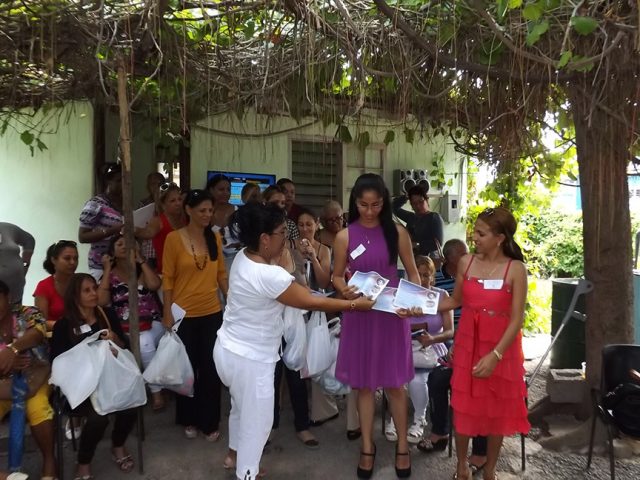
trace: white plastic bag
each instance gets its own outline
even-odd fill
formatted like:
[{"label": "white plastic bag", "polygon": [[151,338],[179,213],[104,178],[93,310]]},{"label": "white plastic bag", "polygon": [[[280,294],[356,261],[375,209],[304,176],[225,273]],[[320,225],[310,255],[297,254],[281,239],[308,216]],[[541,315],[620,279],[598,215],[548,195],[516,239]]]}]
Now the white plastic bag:
[{"label": "white plastic bag", "polygon": [[102,372],[105,358],[104,351],[98,347],[100,343],[99,336],[107,330],[101,330],[88,337],[72,348],[61,354],[54,359],[49,383],[58,386],[66,398],[71,408],[74,409],[90,396],[96,389],[101,372]]},{"label": "white plastic bag", "polygon": [[313,377],[323,372],[329,368],[335,359],[333,356],[333,350],[331,344],[329,329],[328,329],[326,316],[324,312],[313,311],[307,326],[307,345],[306,366],[301,373],[301,378]]},{"label": "white plastic bag", "polygon": [[330,367],[319,375],[312,378],[312,380],[320,385],[324,392],[330,395],[345,395],[351,392],[351,387],[339,381],[335,376],[336,364],[339,345],[339,338],[331,333],[331,346],[334,356],[334,360]]},{"label": "white plastic bag", "polygon": [[148,383],[172,390],[179,394],[191,397],[193,396],[194,377],[194,373],[185,348],[179,336],[172,330],[166,332],[160,340],[157,350],[153,358],[143,373],[144,380]]},{"label": "white plastic bag", "polygon": [[414,339],[412,342],[412,351],[414,368],[430,369],[435,368],[438,364],[438,355],[433,346],[423,347],[419,341]]},{"label": "white plastic bag", "polygon": [[292,307],[285,307],[284,312],[284,338],[286,345],[282,357],[284,363],[290,370],[299,371],[304,368],[306,361],[307,339],[304,316],[305,311]]},{"label": "white plastic bag", "polygon": [[111,341],[106,340],[99,342],[97,348],[104,351],[104,364],[95,390],[91,395],[91,403],[98,414],[103,415],[144,405],[147,401],[144,380],[133,355],[130,351],[122,349]]}]

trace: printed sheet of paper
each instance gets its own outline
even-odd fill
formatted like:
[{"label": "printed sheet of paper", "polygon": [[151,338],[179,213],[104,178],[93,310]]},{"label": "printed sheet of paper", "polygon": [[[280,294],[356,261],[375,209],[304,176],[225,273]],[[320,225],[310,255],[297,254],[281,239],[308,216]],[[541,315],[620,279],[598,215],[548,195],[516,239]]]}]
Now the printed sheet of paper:
[{"label": "printed sheet of paper", "polygon": [[393,305],[394,300],[397,289],[390,287],[385,287],[377,298],[375,303],[371,309],[376,310],[395,314],[398,308]]},{"label": "printed sheet of paper", "polygon": [[367,272],[365,273],[356,271],[350,279],[348,283],[349,286],[356,286],[359,293],[363,294],[364,296],[371,297],[372,300],[376,300],[389,281],[376,272]]},{"label": "printed sheet of paper", "polygon": [[133,211],[134,226],[140,228],[144,228],[154,215],[156,207],[154,203],[150,204],[140,208]]},{"label": "printed sheet of paper", "polygon": [[440,293],[434,290],[428,289],[401,278],[395,297],[394,304],[395,308],[404,308],[421,307],[424,314],[436,314],[439,301]]}]

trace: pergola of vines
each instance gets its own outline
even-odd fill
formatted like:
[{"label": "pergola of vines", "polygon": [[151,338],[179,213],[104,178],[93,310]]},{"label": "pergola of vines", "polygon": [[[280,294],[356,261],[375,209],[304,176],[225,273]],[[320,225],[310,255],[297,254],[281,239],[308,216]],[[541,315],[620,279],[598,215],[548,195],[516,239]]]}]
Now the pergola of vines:
[{"label": "pergola of vines", "polygon": [[[356,116],[363,107],[373,107],[403,120],[410,115],[423,127],[451,127],[459,148],[486,161],[507,163],[536,148],[541,128],[549,123],[548,111],[565,111],[568,87],[588,100],[592,109],[604,109],[615,124],[629,132],[629,146],[634,142],[638,65],[639,15],[637,2],[539,0],[531,3],[520,0],[481,1],[357,0],[187,1],[169,0],[10,0],[0,4],[0,105],[4,113],[28,106],[38,107],[78,99],[99,100],[116,105],[116,61],[119,55],[127,60],[132,111],[144,113],[157,120],[161,128],[177,131],[188,129],[190,123],[204,116],[230,110],[241,114],[249,106],[269,114],[315,115],[327,123],[340,123],[344,115]],[[610,99],[602,85],[621,82],[629,88],[617,90],[622,96]],[[586,77],[592,89],[579,85]],[[461,136],[458,126],[468,131]]]}]

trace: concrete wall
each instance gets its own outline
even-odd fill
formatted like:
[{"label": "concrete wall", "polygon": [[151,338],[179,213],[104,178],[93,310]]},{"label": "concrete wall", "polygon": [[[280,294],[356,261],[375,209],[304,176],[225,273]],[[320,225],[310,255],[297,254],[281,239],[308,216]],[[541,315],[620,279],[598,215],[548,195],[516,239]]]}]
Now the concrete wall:
[{"label": "concrete wall", "polygon": [[[47,247],[61,239],[77,240],[79,214],[84,202],[93,194],[92,176],[93,162],[93,112],[89,103],[75,103],[50,113],[46,117],[40,112],[31,117],[23,116],[12,122],[4,135],[0,137],[0,170],[2,177],[2,187],[0,191],[0,221],[13,223],[30,232],[36,239],[36,247],[28,275],[23,299],[26,304],[33,304],[32,294],[36,283],[48,275],[42,267]],[[38,125],[44,133],[40,138],[48,148],[41,152],[36,148],[33,157],[26,145],[20,139],[20,135],[30,125]],[[88,245],[79,245],[80,262],[78,271],[87,271]]]},{"label": "concrete wall", "polygon": [[[249,112],[241,121],[232,113],[209,117],[193,128],[191,138],[191,186],[202,188],[206,180],[207,170],[250,172],[275,174],[276,178],[291,177],[291,141],[300,139],[311,141],[332,141],[337,129],[337,125],[329,125],[325,130],[319,122],[304,119],[299,126],[293,119],[286,117],[269,118]],[[354,140],[359,130],[369,132],[370,144],[365,155],[368,159],[373,150],[382,150],[384,169],[383,175],[388,186],[393,184],[394,170],[408,168],[432,169],[431,161],[435,156],[444,154],[447,177],[453,179],[453,186],[448,189],[451,194],[459,194],[461,199],[466,197],[466,178],[463,157],[454,151],[453,146],[444,138],[424,139],[417,132],[413,144],[406,142],[404,134],[404,124],[394,123],[371,115],[363,119],[360,126],[353,124],[348,127]],[[347,203],[348,193],[358,173],[355,169],[350,169],[349,165],[361,163],[362,153],[356,143],[342,143],[342,191],[337,197]],[[456,222],[445,225],[445,240],[452,238],[464,238],[464,225]],[[388,130],[395,130],[395,140],[385,147],[383,141]],[[440,209],[439,198],[436,194],[430,203],[432,211]]]}]

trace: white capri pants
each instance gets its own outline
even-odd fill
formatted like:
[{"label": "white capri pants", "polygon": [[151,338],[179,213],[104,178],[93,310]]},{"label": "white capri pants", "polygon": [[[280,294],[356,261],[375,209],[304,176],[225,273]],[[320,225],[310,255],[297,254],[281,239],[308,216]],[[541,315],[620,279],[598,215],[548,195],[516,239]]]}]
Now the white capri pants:
[{"label": "white capri pants", "polygon": [[222,382],[229,388],[231,397],[231,411],[229,417],[229,448],[237,452],[236,475],[239,480],[254,480],[259,472],[260,459],[272,427],[274,410],[274,379],[275,363],[264,363],[248,359],[223,348],[217,339],[213,353],[214,360],[218,374]]}]

